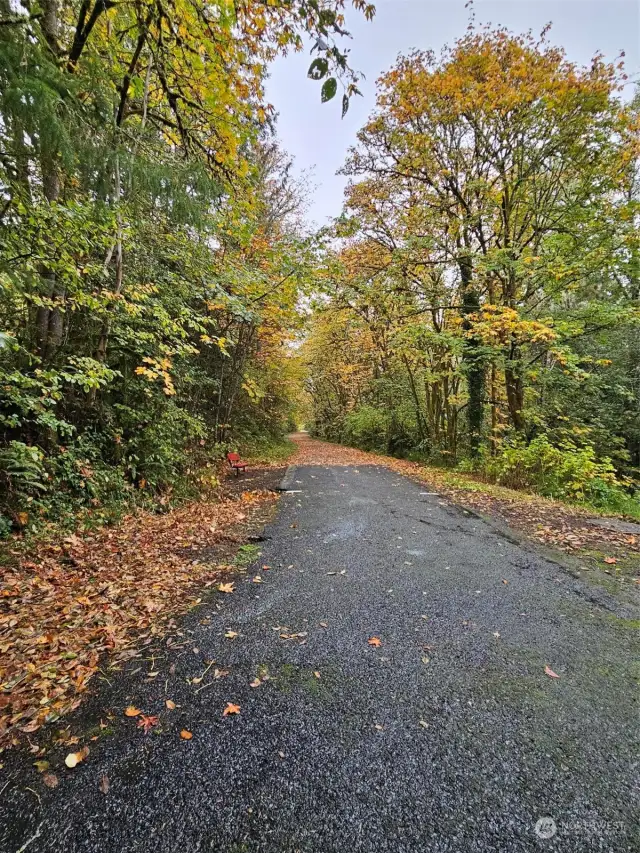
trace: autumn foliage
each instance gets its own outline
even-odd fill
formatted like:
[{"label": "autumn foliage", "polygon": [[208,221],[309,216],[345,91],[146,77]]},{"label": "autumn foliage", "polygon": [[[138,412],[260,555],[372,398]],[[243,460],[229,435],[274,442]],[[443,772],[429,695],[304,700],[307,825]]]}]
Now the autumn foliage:
[{"label": "autumn foliage", "polygon": [[[638,104],[622,101],[623,66],[605,63],[599,55],[585,69],[570,62],[544,32],[539,39],[490,28],[470,31],[439,55],[421,50],[402,57],[378,82],[377,108],[360,132],[343,170],[350,178],[344,211],[335,228],[335,251],[325,270],[325,295],[319,299],[306,351],[316,431],[321,435],[397,454],[415,453],[451,465],[465,460],[494,479],[507,476],[502,453],[523,454],[534,439],[544,451],[538,471],[532,469],[525,485],[553,495],[633,508],[625,497],[640,464],[640,427],[634,346],[638,320]],[[545,467],[555,451],[569,461],[564,482],[547,480]]]}]

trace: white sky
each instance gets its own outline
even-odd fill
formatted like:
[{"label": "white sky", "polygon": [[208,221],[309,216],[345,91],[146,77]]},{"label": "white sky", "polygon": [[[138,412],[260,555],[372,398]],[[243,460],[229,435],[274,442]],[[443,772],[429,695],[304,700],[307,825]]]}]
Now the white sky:
[{"label": "white sky", "polygon": [[[343,164],[348,147],[354,143],[357,130],[362,126],[375,104],[375,80],[390,67],[399,53],[405,53],[414,48],[439,50],[465,33],[469,19],[464,0],[374,0],[377,10],[374,21],[368,22],[348,8],[351,3],[347,0],[347,28],[352,34],[350,64],[366,76],[360,86],[364,98],[353,98],[346,119],[340,119],[341,90],[332,102],[320,104],[320,85],[307,79],[306,74],[311,59],[307,51],[276,61],[267,85],[267,98],[278,111],[278,135],[287,151],[294,156],[297,172],[313,167],[313,179],[316,189],[309,201],[309,219],[320,225],[340,213],[346,179],[335,174]],[[623,50],[630,80],[640,80],[640,0],[475,0],[476,22],[503,25],[518,33],[531,29],[537,35],[548,22],[553,22],[549,40],[564,47],[570,60],[586,65],[597,51],[602,51],[608,60],[614,60]]]}]

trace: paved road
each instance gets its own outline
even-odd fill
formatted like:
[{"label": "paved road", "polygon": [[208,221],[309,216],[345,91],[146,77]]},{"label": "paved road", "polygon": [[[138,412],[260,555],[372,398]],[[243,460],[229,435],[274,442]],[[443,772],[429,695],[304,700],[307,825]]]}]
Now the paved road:
[{"label": "paved road", "polygon": [[[37,805],[35,797],[23,792],[4,809],[2,850],[114,853],[189,853],[196,851],[287,853],[517,853],[521,851],[638,851],[640,840],[634,833],[634,744],[638,717],[631,667],[634,632],[616,614],[616,603],[563,570],[501,537],[479,520],[425,492],[425,488],[381,467],[299,467],[291,493],[284,495],[257,564],[238,580],[234,595],[219,595],[187,624],[199,652],[176,652],[160,663],[161,675],[146,683],[128,675],[114,689],[109,701],[134,702],[150,713],[160,713],[167,695],[181,707],[162,716],[162,732],[145,736],[122,717],[114,734],[93,744],[91,756]],[[184,679],[199,675],[207,658],[230,673],[199,692]],[[227,701],[242,706],[239,716],[221,716]],[[110,782],[106,795],[98,787],[103,773]],[[182,727],[194,732],[190,742],[179,738]],[[271,677],[252,689],[250,680],[267,674]],[[228,629],[240,633],[236,639],[224,638]],[[545,675],[546,664],[561,677]],[[257,572],[265,583],[252,583]]]}]

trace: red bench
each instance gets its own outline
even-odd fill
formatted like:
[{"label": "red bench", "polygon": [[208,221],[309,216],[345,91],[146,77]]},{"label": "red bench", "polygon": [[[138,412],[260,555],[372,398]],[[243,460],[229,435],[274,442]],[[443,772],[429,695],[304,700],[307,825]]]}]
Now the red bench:
[{"label": "red bench", "polygon": [[239,454],[233,452],[229,452],[226,456],[229,465],[235,472],[236,477],[240,471],[245,472],[248,464],[241,460]]}]

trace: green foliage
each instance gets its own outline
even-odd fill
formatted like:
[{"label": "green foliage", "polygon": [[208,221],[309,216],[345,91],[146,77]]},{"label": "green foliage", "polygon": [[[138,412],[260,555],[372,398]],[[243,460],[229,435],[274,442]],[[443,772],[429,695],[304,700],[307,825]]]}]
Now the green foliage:
[{"label": "green foliage", "polygon": [[[216,483],[215,466],[229,443],[265,434],[272,454],[285,453],[277,437],[293,414],[300,370],[290,347],[299,325],[298,298],[308,288],[317,259],[317,244],[300,226],[305,184],[292,177],[291,162],[273,141],[263,84],[269,61],[310,36],[318,52],[310,76],[324,80],[323,99],[334,96],[340,79],[351,97],[357,79],[338,43],[346,33],[341,3],[253,2],[215,6],[178,0],[169,9],[146,0],[125,4],[76,4],[63,0],[40,13],[0,28],[0,513],[0,531],[73,518],[75,512],[98,524],[137,502],[161,507]],[[364,0],[355,0],[352,6],[370,18],[374,10]]]},{"label": "green foliage", "polygon": [[284,462],[296,451],[296,444],[285,437],[263,432],[259,435],[240,439],[238,445],[242,458],[252,461],[275,463]]},{"label": "green foliage", "polygon": [[515,439],[503,447],[500,455],[485,462],[484,471],[492,480],[510,488],[534,491],[546,496],[559,499],[590,500],[592,487],[613,486],[615,482],[615,469],[607,456],[597,461],[594,448],[590,445],[579,447],[568,440],[555,447],[545,435],[540,435],[527,444],[523,441]]},{"label": "green foliage", "polygon": [[614,465],[609,457],[598,457],[593,446],[587,443],[579,445],[567,438],[554,444],[547,435],[539,435],[527,444],[522,438],[514,438],[502,447],[500,454],[460,463],[458,470],[476,473],[491,482],[514,489],[532,492],[548,497],[575,503],[583,503],[598,509],[640,518],[640,501],[631,482],[625,482],[616,477]]},{"label": "green foliage", "polygon": [[336,95],[337,89],[337,80],[333,77],[326,80],[323,85],[321,91],[321,99],[323,103],[328,101],[332,99]]},{"label": "green foliage", "polygon": [[20,441],[11,440],[8,445],[0,450],[0,474],[3,488],[6,494],[6,507],[26,507],[48,489],[46,482],[48,478],[43,462],[44,454],[36,447],[30,447]]},{"label": "green foliage", "polygon": [[347,415],[344,422],[343,435],[345,443],[359,447],[366,450],[382,452],[387,451],[388,435],[390,420],[389,412],[384,412],[372,406],[362,406]]}]

